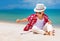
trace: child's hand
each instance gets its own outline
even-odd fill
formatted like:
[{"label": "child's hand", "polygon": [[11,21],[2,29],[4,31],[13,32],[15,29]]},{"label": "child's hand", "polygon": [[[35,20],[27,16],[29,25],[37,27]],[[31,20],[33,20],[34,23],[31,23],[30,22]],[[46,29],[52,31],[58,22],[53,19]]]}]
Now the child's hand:
[{"label": "child's hand", "polygon": [[18,23],[20,23],[20,20],[18,19],[15,21]]}]

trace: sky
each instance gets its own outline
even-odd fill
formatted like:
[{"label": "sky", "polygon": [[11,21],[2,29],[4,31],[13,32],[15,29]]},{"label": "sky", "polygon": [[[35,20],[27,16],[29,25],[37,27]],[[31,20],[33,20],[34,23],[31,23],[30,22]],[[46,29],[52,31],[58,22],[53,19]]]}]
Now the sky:
[{"label": "sky", "polygon": [[48,8],[46,9],[60,9],[60,0],[0,0],[0,9],[35,9],[33,8],[37,5],[35,4],[41,3],[46,4],[44,5]]}]

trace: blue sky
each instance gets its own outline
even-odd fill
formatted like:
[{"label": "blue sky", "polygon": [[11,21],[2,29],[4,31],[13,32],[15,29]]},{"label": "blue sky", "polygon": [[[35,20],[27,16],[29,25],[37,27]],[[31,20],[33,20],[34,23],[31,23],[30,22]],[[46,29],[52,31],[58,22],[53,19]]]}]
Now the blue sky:
[{"label": "blue sky", "polygon": [[35,5],[38,3],[42,3],[46,5],[47,9],[60,9],[60,0],[0,0],[0,9],[16,9],[14,8],[18,9],[16,8],[21,9],[34,9]]}]

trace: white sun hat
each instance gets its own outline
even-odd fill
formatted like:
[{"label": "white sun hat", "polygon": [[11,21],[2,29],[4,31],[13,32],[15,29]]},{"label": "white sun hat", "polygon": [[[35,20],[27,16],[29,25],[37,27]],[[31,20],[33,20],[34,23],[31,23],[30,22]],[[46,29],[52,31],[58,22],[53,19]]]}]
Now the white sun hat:
[{"label": "white sun hat", "polygon": [[35,8],[34,7],[34,12],[41,12],[45,10],[46,8],[47,7],[43,4],[37,4]]}]

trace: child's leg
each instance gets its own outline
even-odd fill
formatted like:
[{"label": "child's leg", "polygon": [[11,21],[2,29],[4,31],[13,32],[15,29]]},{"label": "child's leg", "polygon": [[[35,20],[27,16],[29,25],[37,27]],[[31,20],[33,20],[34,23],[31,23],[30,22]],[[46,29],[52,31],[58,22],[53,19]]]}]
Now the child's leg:
[{"label": "child's leg", "polygon": [[53,35],[53,26],[50,24],[46,23],[44,27],[45,27],[45,31],[49,32],[48,33],[48,35]]},{"label": "child's leg", "polygon": [[46,32],[40,29],[35,26],[33,26],[32,31],[33,32],[37,34],[44,34]]}]

